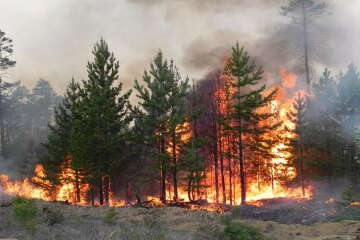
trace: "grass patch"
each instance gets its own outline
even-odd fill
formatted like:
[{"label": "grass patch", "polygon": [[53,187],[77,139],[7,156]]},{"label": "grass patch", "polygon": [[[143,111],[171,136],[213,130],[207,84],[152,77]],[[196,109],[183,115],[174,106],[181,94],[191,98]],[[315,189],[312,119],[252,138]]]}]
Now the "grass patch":
[{"label": "grass patch", "polygon": [[240,223],[236,223],[232,222],[234,223],[228,223],[225,228],[223,234],[221,238],[223,240],[264,240],[263,236],[257,228]]},{"label": "grass patch", "polygon": [[48,207],[44,207],[46,208],[43,208],[43,212],[45,215],[45,219],[49,226],[52,226],[56,224],[60,223],[64,221],[64,216],[61,210],[53,208]]},{"label": "grass patch", "polygon": [[13,213],[16,220],[28,231],[34,234],[36,232],[37,220],[38,208],[35,203],[34,200],[30,199],[20,198],[22,197],[18,197],[13,200]]},{"label": "grass patch", "polygon": [[109,224],[115,224],[117,220],[118,216],[117,218],[117,213],[115,209],[116,208],[110,208],[106,213],[104,219],[104,223]]},{"label": "grass patch", "polygon": [[360,221],[360,216],[347,215],[345,216],[341,216],[336,218],[335,221],[338,222],[346,220],[356,221]]}]

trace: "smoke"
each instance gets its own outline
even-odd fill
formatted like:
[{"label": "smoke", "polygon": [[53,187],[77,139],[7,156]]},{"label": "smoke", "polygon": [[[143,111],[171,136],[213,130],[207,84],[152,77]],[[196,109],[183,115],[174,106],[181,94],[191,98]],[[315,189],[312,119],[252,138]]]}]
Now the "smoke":
[{"label": "smoke", "polygon": [[[301,26],[293,24],[289,21],[279,21],[269,29],[263,29],[262,34],[256,35],[253,33],[241,33],[240,31],[228,30],[222,30],[213,32],[199,37],[190,43],[185,49],[185,56],[182,60],[185,67],[192,70],[201,69],[206,72],[214,69],[222,69],[225,58],[230,56],[231,52],[231,48],[237,41],[246,49],[256,62],[264,68],[265,72],[265,77],[268,82],[278,84],[281,79],[279,73],[280,69],[285,68],[297,75],[300,81],[304,82],[303,76],[305,71],[304,60],[303,36]],[[349,15],[345,15],[349,10],[338,4],[333,3],[329,8],[327,14],[315,20],[309,28],[309,52],[311,72],[311,78],[316,81],[325,66],[326,67],[338,70],[353,62],[360,63],[360,58],[356,53],[360,50],[356,43],[358,38],[360,38],[360,31],[354,29],[353,25],[349,24],[353,16]],[[275,12],[279,5],[271,8]]]},{"label": "smoke", "polygon": [[128,0],[128,2],[148,7],[151,6],[157,6],[162,5],[170,8],[170,6],[180,6],[190,8],[196,11],[226,11],[230,10],[233,11],[237,11],[240,9],[246,9],[256,7],[263,7],[261,8],[271,7],[285,1],[273,0],[228,0],[224,1],[220,0],[171,0],[173,1],[165,0]]},{"label": "smoke", "polygon": [[[101,37],[105,37],[120,62],[120,76],[127,88],[131,87],[135,78],[140,79],[143,72],[160,48],[167,57],[175,59],[183,73],[199,80],[214,68],[221,68],[224,58],[230,54],[231,46],[239,41],[273,78],[277,78],[279,66],[286,67],[297,74],[303,71],[301,64],[302,60],[298,31],[296,27],[287,24],[289,20],[279,15],[280,7],[286,4],[286,0],[138,0],[107,0],[103,1],[89,0],[72,1],[68,0],[56,0],[49,2],[35,0],[30,3],[24,3],[16,1],[5,1],[2,6],[3,11],[0,17],[1,27],[14,41],[16,66],[9,74],[11,80],[22,80],[24,84],[31,87],[40,77],[51,81],[57,91],[61,93],[72,76],[79,80],[86,78],[86,63],[90,58],[91,46]],[[334,0],[328,0],[332,7],[329,16],[325,16],[313,33],[314,46],[311,50],[314,76],[325,66],[341,68],[351,62],[360,63],[360,56],[356,54],[360,50],[357,41],[360,37],[358,25],[360,18],[356,10],[360,8],[360,1],[345,4]]]}]

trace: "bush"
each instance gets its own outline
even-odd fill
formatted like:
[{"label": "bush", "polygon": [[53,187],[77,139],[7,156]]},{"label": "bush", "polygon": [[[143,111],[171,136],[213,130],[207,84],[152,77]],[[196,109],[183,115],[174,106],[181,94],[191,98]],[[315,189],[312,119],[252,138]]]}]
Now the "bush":
[{"label": "bush", "polygon": [[258,229],[244,224],[238,223],[228,223],[224,230],[223,237],[222,235],[222,240],[263,240],[264,238],[263,236]]},{"label": "bush", "polygon": [[104,218],[104,223],[109,224],[115,224],[117,219],[117,214],[115,210],[115,208],[110,208],[106,213],[106,214]]},{"label": "bush", "polygon": [[36,219],[38,211],[38,209],[34,201],[34,200],[18,197],[14,199],[13,204],[13,213],[16,220],[22,224],[24,228],[32,233],[34,233],[36,230],[37,219]]}]

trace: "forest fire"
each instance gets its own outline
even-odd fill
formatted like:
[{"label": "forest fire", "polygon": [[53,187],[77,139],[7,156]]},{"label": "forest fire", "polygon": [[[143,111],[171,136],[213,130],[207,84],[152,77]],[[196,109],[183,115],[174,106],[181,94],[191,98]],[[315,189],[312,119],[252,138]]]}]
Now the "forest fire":
[{"label": "forest fire", "polygon": [[[292,108],[293,98],[287,97],[296,85],[296,76],[282,68],[280,74],[282,78],[281,85],[274,87],[279,90],[276,98],[268,105],[258,111],[277,113],[276,117],[266,121],[280,122],[279,127],[262,137],[272,141],[281,140],[270,148],[268,157],[263,157],[261,153],[248,157],[252,159],[255,164],[248,166],[247,191],[247,203],[260,206],[264,203],[258,201],[264,199],[285,198],[300,199],[312,199],[312,186],[305,186],[303,190],[300,186],[287,186],[286,183],[295,181],[298,175],[294,166],[288,162],[293,157],[287,149],[287,140],[294,138],[294,134],[286,130],[295,128],[294,124],[288,118],[289,111],[294,111]],[[11,181],[7,175],[0,175],[0,186],[3,192],[9,195],[40,199],[47,201],[58,201],[81,205],[90,205],[89,194],[90,188],[89,184],[80,184],[81,177],[69,167],[72,160],[67,160],[61,165],[60,184],[54,189],[48,180],[44,180],[46,176],[42,165],[37,165],[34,172],[34,177],[20,181]],[[207,168],[202,185],[207,186],[207,188],[192,195],[207,201],[211,205],[201,206],[193,203],[187,207],[194,210],[204,210],[221,212],[215,203],[221,203],[229,205],[237,205],[241,204],[239,169],[237,161],[233,156],[235,137],[227,133],[225,128],[219,128],[217,133],[219,138],[217,143],[220,150],[221,169],[215,170],[214,165]],[[214,97],[218,105],[218,110],[222,115],[227,115],[229,100],[229,92],[233,91],[230,86],[229,80],[225,74],[219,79]],[[183,144],[189,143],[192,133],[192,125],[187,122],[176,128],[176,132],[184,132],[179,141]],[[191,202],[195,199],[189,199],[190,194],[185,187],[179,186],[177,190],[177,202]],[[111,192],[109,196],[108,204],[115,207],[129,205],[128,201],[116,199],[115,194]],[[177,160],[181,158],[181,150],[170,141],[166,151],[176,156]],[[157,196],[145,196],[146,202],[150,203],[155,206],[163,206],[163,202]],[[167,179],[167,192],[166,200],[171,203],[176,198]],[[218,183],[218,190],[214,179],[221,175],[221,179]],[[304,91],[299,91],[293,95],[305,95]],[[228,162],[225,167],[224,159]]]}]

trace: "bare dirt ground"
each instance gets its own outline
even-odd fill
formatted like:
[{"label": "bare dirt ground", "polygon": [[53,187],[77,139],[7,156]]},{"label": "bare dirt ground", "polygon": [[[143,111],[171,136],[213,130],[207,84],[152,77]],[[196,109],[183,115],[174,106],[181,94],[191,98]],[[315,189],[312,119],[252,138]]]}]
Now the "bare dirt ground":
[{"label": "bare dirt ground", "polygon": [[[103,240],[107,239],[136,240],[146,239],[155,240],[183,240],[220,239],[220,235],[224,228],[224,222],[228,220],[244,223],[258,228],[265,235],[266,239],[277,240],[347,240],[360,239],[360,221],[332,221],[308,222],[304,224],[287,224],[274,221],[265,221],[249,216],[245,217],[239,214],[251,210],[240,208],[223,214],[201,211],[195,211],[174,207],[144,209],[146,208],[125,207],[112,209],[105,207],[85,207],[71,206],[59,203],[51,203],[36,201],[38,213],[34,223],[37,231],[31,232],[27,231],[13,216],[13,206],[4,203],[0,209],[0,238],[48,240],[73,240]],[[261,215],[260,209],[251,211],[257,216]],[[282,213],[274,211],[276,216]],[[272,216],[268,212],[265,216]]]}]

